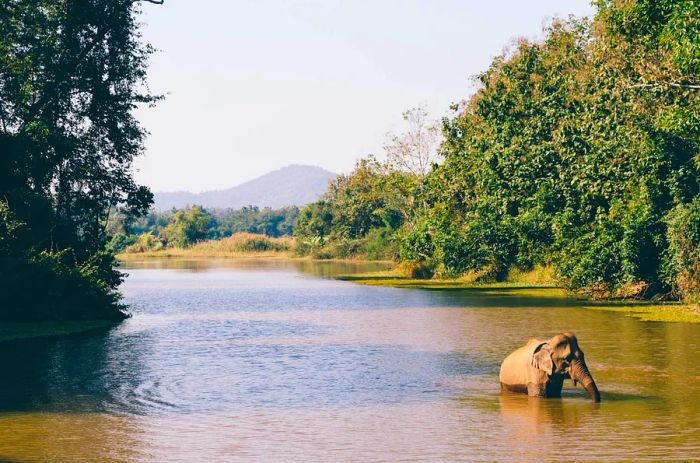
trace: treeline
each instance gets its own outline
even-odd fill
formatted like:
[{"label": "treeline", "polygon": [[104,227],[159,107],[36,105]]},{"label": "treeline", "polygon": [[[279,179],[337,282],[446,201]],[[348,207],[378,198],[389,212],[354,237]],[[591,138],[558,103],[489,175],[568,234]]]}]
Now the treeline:
[{"label": "treeline", "polygon": [[547,27],[543,41],[521,40],[476,78],[480,88],[468,100],[452,107],[453,116],[442,120],[441,161],[424,174],[408,167],[425,156],[411,144],[421,132],[414,129],[389,145],[389,163],[362,160],[352,174],[339,177],[324,199],[302,209],[295,232],[307,253],[323,256],[363,253],[371,257],[391,257],[412,263],[423,275],[461,276],[468,273],[485,280],[502,280],[512,271],[544,266],[553,268],[561,282],[572,288],[596,293],[695,298],[700,291],[700,199],[698,182],[700,131],[700,4],[694,0],[628,1],[598,0],[594,19],[555,20]]},{"label": "treeline", "polygon": [[239,209],[216,209],[208,210],[200,206],[192,206],[184,209],[178,209],[162,212],[151,210],[146,216],[134,216],[125,211],[119,211],[111,216],[107,226],[107,233],[111,237],[108,246],[110,250],[116,253],[124,251],[133,252],[155,251],[166,248],[185,248],[201,241],[225,238],[237,233],[251,233],[265,235],[273,238],[292,235],[293,227],[299,213],[299,208],[295,206],[280,209],[262,208],[250,206]]}]

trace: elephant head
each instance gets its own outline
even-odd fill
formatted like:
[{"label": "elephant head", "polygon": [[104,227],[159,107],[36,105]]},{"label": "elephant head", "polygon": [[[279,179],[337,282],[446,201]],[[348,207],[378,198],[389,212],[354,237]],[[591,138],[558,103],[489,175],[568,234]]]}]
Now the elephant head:
[{"label": "elephant head", "polygon": [[593,401],[597,402],[601,400],[597,386],[584,360],[584,354],[579,347],[576,336],[572,333],[567,332],[555,336],[548,341],[539,345],[535,350],[532,357],[532,365],[545,372],[551,377],[559,377],[563,379],[572,379],[575,383],[580,382],[590,396]]}]

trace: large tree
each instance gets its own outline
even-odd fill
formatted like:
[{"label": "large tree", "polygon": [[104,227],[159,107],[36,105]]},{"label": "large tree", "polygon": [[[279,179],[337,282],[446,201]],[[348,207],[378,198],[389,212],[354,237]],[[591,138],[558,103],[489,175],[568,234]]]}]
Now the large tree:
[{"label": "large tree", "polygon": [[[17,318],[53,317],[118,318],[122,315],[115,290],[122,276],[113,269],[113,257],[104,251],[107,216],[118,204],[135,213],[145,212],[152,199],[151,192],[133,182],[132,160],[142,152],[146,132],[133,115],[136,106],[156,103],[159,97],[150,94],[145,82],[148,57],[154,50],[142,41],[138,28],[140,2],[132,0],[6,0],[0,3],[0,201],[5,212],[0,219],[13,224],[12,246],[3,248],[1,285],[14,285],[0,290],[8,298],[0,315]],[[81,307],[69,309],[67,300]],[[34,291],[21,291],[33,287]]]}]

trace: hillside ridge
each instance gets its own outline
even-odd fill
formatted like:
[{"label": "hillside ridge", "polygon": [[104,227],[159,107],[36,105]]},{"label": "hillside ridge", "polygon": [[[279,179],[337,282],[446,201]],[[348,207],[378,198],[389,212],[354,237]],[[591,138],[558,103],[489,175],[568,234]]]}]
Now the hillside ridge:
[{"label": "hillside ridge", "polygon": [[329,181],[337,175],[318,166],[291,164],[230,188],[195,193],[187,191],[155,192],[153,207],[157,210],[165,210],[173,208],[181,208],[195,204],[210,208],[240,208],[246,206],[253,206],[278,208],[295,205],[301,206],[317,200],[327,189]]}]

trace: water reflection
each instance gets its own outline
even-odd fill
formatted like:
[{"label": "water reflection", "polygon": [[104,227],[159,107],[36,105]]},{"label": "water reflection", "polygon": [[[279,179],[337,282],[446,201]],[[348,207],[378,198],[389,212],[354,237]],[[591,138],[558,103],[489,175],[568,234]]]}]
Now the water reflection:
[{"label": "water reflection", "polygon": [[[523,291],[427,291],[363,286],[326,277],[348,272],[348,264],[303,262],[269,261],[167,261],[128,264],[129,278],[123,288],[135,316],[114,329],[75,336],[0,343],[5,373],[0,389],[0,457],[22,461],[288,461],[292,460],[379,461],[629,461],[655,461],[700,457],[700,365],[700,326],[642,322],[620,314],[591,311],[576,307],[576,300]],[[583,390],[567,383],[561,400],[532,399],[521,395],[500,395],[497,378],[500,360],[531,337],[545,338],[563,330],[575,330],[603,397],[601,405],[591,404]]]},{"label": "water reflection", "polygon": [[254,259],[244,258],[226,259],[204,258],[178,258],[156,259],[149,258],[141,260],[135,259],[120,263],[120,269],[124,270],[133,269],[156,269],[185,270],[193,272],[204,271],[214,269],[256,269],[260,270],[281,269],[293,269],[300,273],[314,276],[327,277],[354,274],[362,272],[374,272],[389,269],[392,264],[379,262],[345,261],[334,261],[299,259],[271,258]]},{"label": "water reflection", "polygon": [[[0,343],[0,357],[4,359],[5,380],[0,383],[0,411],[29,411],[94,413],[118,410],[134,396],[134,392],[146,382],[147,373],[144,361],[151,353],[151,333],[143,332],[127,336],[118,335],[118,328],[65,337],[16,340]],[[135,407],[128,411],[137,412]]]}]

